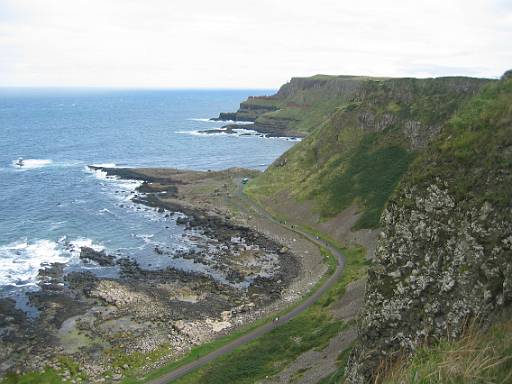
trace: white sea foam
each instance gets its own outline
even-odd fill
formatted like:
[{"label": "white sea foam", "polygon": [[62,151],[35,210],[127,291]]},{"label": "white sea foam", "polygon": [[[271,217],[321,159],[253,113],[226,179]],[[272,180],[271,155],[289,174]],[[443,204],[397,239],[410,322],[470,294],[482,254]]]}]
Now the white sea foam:
[{"label": "white sea foam", "polygon": [[[98,179],[104,181],[108,181],[104,185],[106,186],[111,185],[107,189],[110,193],[119,190],[125,193],[117,193],[113,194],[116,198],[125,201],[129,201],[134,197],[133,193],[142,183],[142,181],[138,180],[123,179],[116,176],[111,176],[107,174],[107,172],[100,169],[93,169],[86,165],[85,170],[86,172],[91,174]],[[102,164],[97,164],[91,165],[95,167],[115,168],[117,164],[111,163],[104,163]]]},{"label": "white sea foam", "polygon": [[92,174],[98,179],[105,180],[107,180],[107,172],[99,169],[95,169],[88,167],[90,166],[85,166],[84,168],[85,172]]},{"label": "white sea foam", "polygon": [[215,132],[205,132],[204,130],[178,131],[177,133],[190,135],[195,136],[207,137],[224,136],[238,137],[251,135],[252,136],[259,136],[263,137],[263,135],[255,131],[246,129],[233,129],[232,132],[228,133],[225,128],[215,129]]},{"label": "white sea foam", "polygon": [[295,142],[299,142],[303,140],[301,137],[268,137],[266,138],[273,139],[282,140]]},{"label": "white sea foam", "polygon": [[177,133],[182,134],[196,136],[201,136],[206,137],[211,136],[226,135],[226,132],[206,133],[199,130],[193,130],[191,131],[177,131]]},{"label": "white sea foam", "polygon": [[23,171],[36,169],[48,167],[71,167],[78,166],[84,163],[80,161],[60,161],[56,162],[51,159],[23,159],[23,165],[21,166],[17,164],[18,160],[11,160],[11,169],[14,168],[19,171]]},{"label": "white sea foam", "polygon": [[143,240],[145,244],[157,244],[152,239],[154,236],[154,234],[132,234],[132,236]]},{"label": "white sea foam", "polygon": [[18,160],[12,160],[11,165],[21,170],[31,169],[35,169],[45,167],[53,163],[54,162],[50,159],[23,159],[23,166],[20,166],[16,164]]},{"label": "white sea foam", "polygon": [[49,229],[51,231],[53,231],[62,227],[68,221],[60,221],[52,223]]},{"label": "white sea foam", "polygon": [[6,245],[0,246],[0,285],[9,285],[21,287],[27,287],[36,286],[38,271],[52,263],[74,263],[79,261],[80,247],[87,246],[99,251],[104,250],[103,246],[93,243],[92,239],[79,238],[68,243],[65,237],[61,237],[57,242],[46,239],[31,241],[25,239],[12,243]]},{"label": "white sea foam", "polygon": [[254,123],[255,122],[247,121],[241,121],[225,120],[221,120],[217,122],[220,122],[226,124],[243,125],[253,125]]},{"label": "white sea foam", "polygon": [[92,167],[96,167],[111,168],[115,168],[117,165],[114,163],[99,163],[95,164],[91,164]]},{"label": "white sea foam", "polygon": [[32,286],[36,284],[36,278],[39,270],[44,263],[67,262],[68,258],[64,256],[58,248],[58,244],[50,240],[39,240],[29,244],[26,240],[22,241],[5,245],[0,247],[0,285]]},{"label": "white sea foam", "polygon": [[212,123],[219,123],[219,121],[212,120],[208,118],[189,118],[186,120],[193,121],[205,122]]},{"label": "white sea foam", "polygon": [[232,132],[228,133],[225,128],[220,128],[216,130],[215,128],[216,132],[206,132],[203,130],[179,131],[176,133],[195,136],[206,137],[224,136],[239,137],[243,138],[246,137],[256,137],[266,139],[272,139],[279,140],[292,141],[297,142],[302,140],[302,138],[294,137],[286,137],[276,136],[278,137],[269,136],[263,133],[258,132],[254,130],[243,128],[237,128],[232,130]]},{"label": "white sea foam", "polygon": [[114,179],[114,177],[112,176],[107,176],[107,172],[100,169],[91,168],[91,167],[106,168],[113,168],[117,167],[115,163],[99,163],[97,164],[92,164],[89,166],[85,166],[84,168],[87,173],[90,173],[94,175],[99,179],[104,180],[110,179]]},{"label": "white sea foam", "polygon": [[248,121],[243,121],[223,120],[214,120],[207,118],[190,118],[186,120],[194,121],[212,123],[230,124],[243,125],[249,125],[254,124],[254,122]]},{"label": "white sea foam", "polygon": [[103,250],[106,248],[105,247],[99,244],[95,244],[91,239],[87,238],[78,238],[78,239],[68,242],[71,247],[71,253],[74,255],[79,255],[81,247],[86,247],[91,248],[98,252]]}]

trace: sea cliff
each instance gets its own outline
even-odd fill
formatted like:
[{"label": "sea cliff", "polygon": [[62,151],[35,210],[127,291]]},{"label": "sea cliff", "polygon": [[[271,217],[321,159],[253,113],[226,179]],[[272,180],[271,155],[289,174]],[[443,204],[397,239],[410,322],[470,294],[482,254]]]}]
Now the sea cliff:
[{"label": "sea cliff", "polygon": [[470,323],[475,322],[478,327],[487,326],[512,302],[512,201],[510,195],[512,180],[512,78],[507,74],[500,82],[488,85],[448,121],[441,133],[423,154],[414,162],[387,204],[381,220],[383,228],[378,244],[375,263],[370,270],[359,328],[359,342],[350,360],[348,383],[363,383],[373,380],[377,369],[385,361],[391,362],[404,354],[411,354],[420,346],[444,339],[454,339],[460,337]]}]

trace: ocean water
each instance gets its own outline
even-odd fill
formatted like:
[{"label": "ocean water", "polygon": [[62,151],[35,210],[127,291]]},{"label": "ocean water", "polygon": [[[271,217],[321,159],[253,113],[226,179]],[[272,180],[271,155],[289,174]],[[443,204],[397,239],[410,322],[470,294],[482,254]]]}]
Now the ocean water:
[{"label": "ocean water", "polygon": [[[28,89],[21,90],[3,89],[0,93],[0,296],[9,295],[18,299],[28,290],[37,289],[36,278],[39,269],[53,262],[66,262],[70,269],[87,269],[99,275],[115,272],[91,264],[85,265],[79,261],[80,247],[86,245],[112,254],[134,257],[143,267],[154,268],[173,262],[156,256],[154,250],[156,245],[175,250],[191,246],[182,235],[183,231],[173,218],[130,202],[136,182],[110,179],[100,172],[90,172],[86,165],[99,164],[122,167],[174,167],[200,170],[219,169],[235,166],[263,169],[294,144],[291,140],[265,138],[255,135],[199,134],[199,130],[222,127],[222,123],[207,121],[221,112],[236,110],[240,101],[251,95],[273,93],[259,90],[220,90],[216,91],[158,90],[153,91]],[[15,165],[17,157],[24,157],[26,166],[20,168]],[[250,129],[250,125],[240,125],[245,129]]]}]

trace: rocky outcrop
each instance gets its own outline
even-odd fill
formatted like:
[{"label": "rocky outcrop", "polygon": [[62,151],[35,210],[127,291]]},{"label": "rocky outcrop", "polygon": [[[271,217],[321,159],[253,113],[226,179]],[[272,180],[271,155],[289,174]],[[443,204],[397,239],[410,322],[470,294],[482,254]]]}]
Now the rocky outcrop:
[{"label": "rocky outcrop", "polygon": [[413,353],[417,346],[445,338],[458,338],[470,321],[484,326],[505,307],[512,303],[512,199],[509,192],[512,179],[512,78],[504,78],[501,82],[489,85],[453,118],[433,145],[416,161],[387,205],[381,220],[383,228],[378,244],[375,263],[370,270],[365,297],[365,305],[359,322],[359,342],[349,361],[348,383],[371,383],[377,369],[384,362],[391,362],[400,355]]},{"label": "rocky outcrop", "polygon": [[80,259],[94,262],[101,266],[110,266],[114,265],[115,257],[110,255],[106,254],[105,250],[98,251],[92,248],[84,246],[85,247],[81,247],[80,254]]},{"label": "rocky outcrop", "polygon": [[492,312],[512,301],[512,210],[502,211],[491,203],[486,202],[469,210],[455,200],[442,181],[430,185],[423,191],[417,187],[407,188],[390,203],[383,216],[384,231],[378,245],[376,265],[369,271],[369,281],[365,298],[366,306],[361,318],[361,346],[354,357],[351,369],[351,383],[361,383],[370,377],[381,360],[392,357],[394,353],[406,351],[411,353],[418,345],[445,337],[458,337],[471,318],[487,319]]},{"label": "rocky outcrop", "polygon": [[237,112],[221,112],[217,118],[211,118],[215,121],[221,121],[254,122],[260,116],[268,112],[276,111],[279,107],[273,103],[275,99],[274,97],[259,96],[261,97],[250,96],[247,100],[241,103]]}]

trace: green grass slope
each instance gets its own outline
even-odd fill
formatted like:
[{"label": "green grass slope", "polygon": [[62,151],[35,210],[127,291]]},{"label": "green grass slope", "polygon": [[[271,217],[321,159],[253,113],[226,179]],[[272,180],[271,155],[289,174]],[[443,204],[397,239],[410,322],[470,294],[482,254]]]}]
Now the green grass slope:
[{"label": "green grass slope", "polygon": [[[350,79],[353,89],[345,92],[346,98],[328,101],[337,104],[335,110],[328,119],[317,127],[307,138],[280,157],[267,171],[249,184],[246,192],[263,204],[284,194],[299,201],[311,201],[322,219],[334,216],[355,203],[361,208],[361,215],[354,228],[377,228],[382,210],[391,193],[417,154],[423,150],[457,109],[480,90],[489,80],[460,77],[431,79],[387,79],[365,78]],[[296,91],[284,89],[284,93],[298,97]]]}]

